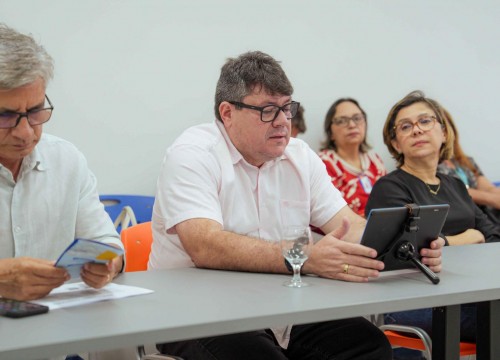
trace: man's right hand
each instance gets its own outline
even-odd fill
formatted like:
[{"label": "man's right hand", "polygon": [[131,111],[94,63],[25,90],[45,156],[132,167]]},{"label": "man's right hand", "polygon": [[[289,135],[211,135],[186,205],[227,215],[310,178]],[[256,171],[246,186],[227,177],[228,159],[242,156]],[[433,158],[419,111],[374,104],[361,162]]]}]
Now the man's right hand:
[{"label": "man's right hand", "polygon": [[32,300],[44,297],[53,289],[62,285],[65,281],[69,280],[70,276],[65,269],[55,267],[52,261],[37,259],[26,257],[0,259],[0,295],[7,298],[19,300]]},{"label": "man's right hand", "polygon": [[369,278],[375,278],[379,276],[379,271],[384,268],[384,263],[375,259],[378,253],[375,250],[362,245],[341,240],[349,230],[350,224],[348,219],[344,218],[341,226],[326,235],[313,246],[311,253],[303,268],[303,272],[315,274],[322,277],[347,281],[358,282],[367,282]]}]

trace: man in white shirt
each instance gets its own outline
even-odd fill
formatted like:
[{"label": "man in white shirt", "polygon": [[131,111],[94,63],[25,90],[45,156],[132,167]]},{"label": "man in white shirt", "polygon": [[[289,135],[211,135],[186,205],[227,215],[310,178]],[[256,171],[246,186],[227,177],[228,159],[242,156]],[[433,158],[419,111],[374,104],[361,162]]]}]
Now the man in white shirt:
[{"label": "man in white shirt", "polygon": [[[109,217],[99,201],[95,178],[88,168],[85,158],[72,144],[54,136],[42,134],[43,124],[52,116],[53,106],[45,92],[47,84],[53,75],[53,61],[49,54],[32,37],[22,34],[0,23],[0,296],[20,300],[27,300],[41,298],[70,278],[65,269],[54,267],[54,262],[63,250],[76,238],[84,238],[105,242],[117,247],[122,247],[120,240]],[[111,281],[122,268],[123,258],[118,256],[107,264],[85,264],[81,274],[82,281],[97,289]]]},{"label": "man in white shirt", "polygon": [[[376,251],[358,244],[366,221],[350,210],[340,194],[332,185],[321,160],[302,140],[290,139],[291,120],[300,105],[292,100],[293,89],[281,66],[271,57],[260,52],[249,52],[227,62],[222,68],[215,95],[215,123],[196,126],[185,131],[167,151],[158,182],[157,196],[153,213],[154,242],[148,268],[195,267],[258,272],[289,273],[280,250],[279,240],[283,227],[291,225],[302,226],[315,225],[328,234],[315,244],[302,272],[334,279],[363,282],[378,275],[384,264],[376,259]],[[158,345],[160,351],[193,359],[388,359],[392,358],[390,347],[382,332],[363,318],[357,318],[230,335]],[[430,249],[425,249],[424,260],[434,271],[440,271],[442,240],[436,240]]]}]

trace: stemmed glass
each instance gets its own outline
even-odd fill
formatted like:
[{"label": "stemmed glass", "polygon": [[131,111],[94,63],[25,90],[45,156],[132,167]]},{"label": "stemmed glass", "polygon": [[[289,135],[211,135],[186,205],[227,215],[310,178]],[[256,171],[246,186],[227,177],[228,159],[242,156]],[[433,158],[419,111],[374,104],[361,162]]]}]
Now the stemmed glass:
[{"label": "stemmed glass", "polygon": [[311,231],[309,227],[286,227],[283,232],[280,242],[282,253],[286,260],[289,262],[293,269],[294,274],[292,279],[285,282],[283,285],[290,287],[300,287],[309,286],[309,284],[302,281],[300,274],[301,268],[306,260],[308,259],[313,243]]}]

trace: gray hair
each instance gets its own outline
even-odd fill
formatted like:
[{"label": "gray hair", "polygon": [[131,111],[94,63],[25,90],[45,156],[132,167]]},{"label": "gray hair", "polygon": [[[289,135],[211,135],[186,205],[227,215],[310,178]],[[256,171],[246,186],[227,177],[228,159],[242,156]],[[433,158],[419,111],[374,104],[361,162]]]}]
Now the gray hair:
[{"label": "gray hair", "polygon": [[256,90],[260,91],[263,90],[272,95],[292,95],[293,88],[279,62],[270,56],[260,51],[246,52],[236,58],[229,58],[221,69],[221,73],[217,84],[215,96],[215,115],[218,120],[222,121],[219,111],[219,105],[224,101],[236,101],[241,102],[243,98]]},{"label": "gray hair", "polygon": [[34,40],[32,36],[22,34],[0,22],[0,89],[14,89],[33,82],[41,78],[44,82],[45,87],[53,77],[53,60],[46,50]]}]

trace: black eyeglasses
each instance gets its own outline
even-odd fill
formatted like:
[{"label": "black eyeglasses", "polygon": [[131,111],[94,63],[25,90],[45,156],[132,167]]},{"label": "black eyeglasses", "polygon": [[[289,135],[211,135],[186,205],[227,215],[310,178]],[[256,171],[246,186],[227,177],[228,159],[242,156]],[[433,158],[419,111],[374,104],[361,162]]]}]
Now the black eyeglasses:
[{"label": "black eyeglasses", "polygon": [[280,111],[283,111],[287,119],[291,119],[296,115],[301,103],[293,101],[282,106],[273,105],[269,105],[262,107],[255,106],[233,101],[227,101],[239,108],[245,108],[260,111],[260,120],[265,123],[274,121],[278,116]]},{"label": "black eyeglasses", "polygon": [[35,126],[40,125],[50,120],[52,112],[54,108],[50,100],[46,94],[45,97],[48,101],[49,107],[38,109],[34,109],[27,112],[20,112],[8,111],[0,112],[0,129],[4,129],[15,128],[19,123],[23,117],[26,117],[28,122],[30,126]]}]

